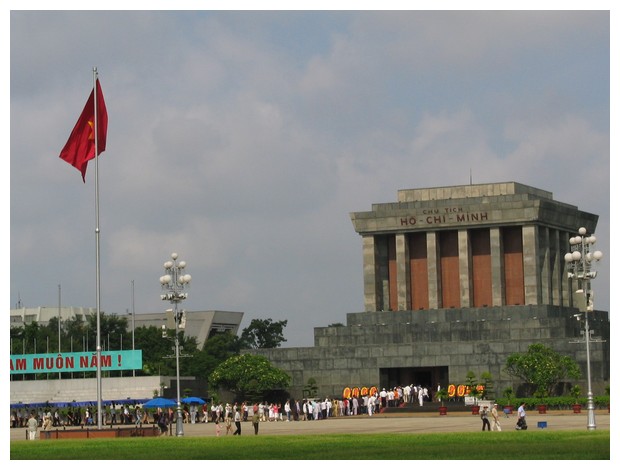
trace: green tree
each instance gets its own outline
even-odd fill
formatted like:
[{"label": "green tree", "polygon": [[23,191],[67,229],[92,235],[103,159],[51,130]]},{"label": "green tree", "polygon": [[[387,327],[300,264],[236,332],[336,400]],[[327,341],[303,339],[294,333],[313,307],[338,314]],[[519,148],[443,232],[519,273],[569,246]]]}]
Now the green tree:
[{"label": "green tree", "polygon": [[448,400],[449,396],[448,389],[446,388],[442,388],[437,391],[435,395],[436,399],[440,401],[441,406],[444,406],[444,401]]},{"label": "green tree", "polygon": [[468,395],[475,398],[480,395],[478,387],[478,381],[476,375],[473,371],[469,370],[466,375],[466,379],[465,381],[468,391]]},{"label": "green tree", "polygon": [[315,378],[311,377],[312,378],[309,378],[306,385],[304,386],[303,391],[303,396],[306,397],[313,398],[311,397],[316,397],[318,393],[318,387],[317,382]]},{"label": "green tree", "polygon": [[220,334],[217,334],[206,340],[201,350],[197,351],[189,365],[189,375],[206,378],[222,363],[231,357],[240,353],[240,343],[238,337],[229,332]]},{"label": "green tree", "polygon": [[38,322],[34,321],[24,327],[23,339],[25,346],[25,354],[32,354],[37,352],[41,352],[41,345],[40,330]]},{"label": "green tree", "polygon": [[291,384],[291,377],[283,371],[271,365],[268,359],[262,356],[250,354],[242,354],[230,358],[218,366],[208,378],[210,388],[215,389],[219,387],[227,389],[236,394],[239,400],[261,400],[269,391],[286,389]]},{"label": "green tree", "polygon": [[509,374],[520,379],[534,389],[535,395],[541,398],[551,395],[555,386],[564,379],[568,378],[577,379],[581,376],[581,371],[577,363],[571,358],[567,356],[563,356],[542,344],[536,343],[530,345],[526,353],[521,354],[517,353],[512,354],[506,359],[505,371]]},{"label": "green tree", "polygon": [[503,397],[507,399],[507,404],[510,405],[512,404],[512,401],[515,395],[514,396],[514,391],[512,387],[508,387],[503,390]]},{"label": "green tree", "polygon": [[[49,338],[48,342],[49,346],[49,352],[58,352],[58,317],[52,317],[49,321],[45,327],[45,333]],[[62,334],[62,324],[61,326],[61,336]],[[62,343],[62,337],[61,340]]]},{"label": "green tree", "polygon": [[154,326],[141,326],[134,329],[134,334],[136,349],[142,350],[142,372],[146,375],[175,375],[177,365],[164,357],[174,354],[174,342],[166,340],[162,338],[162,329]]},{"label": "green tree", "polygon": [[74,315],[68,319],[61,321],[63,331],[62,346],[62,350],[65,352],[70,351],[81,352],[86,350],[86,343],[85,338],[87,334],[87,329],[83,322]]},{"label": "green tree", "polygon": [[22,354],[25,348],[24,337],[24,328],[20,326],[16,327],[11,325],[10,330],[10,354]]},{"label": "green tree", "polygon": [[491,373],[487,371],[482,373],[480,377],[483,387],[481,393],[481,398],[486,399],[491,398],[494,394],[494,385],[493,378]]},{"label": "green tree", "polygon": [[[176,374],[176,365],[174,335],[174,331],[166,330],[167,334],[166,339],[162,335],[162,329],[152,326],[147,327],[137,327],[134,332],[136,348],[142,350],[143,372],[144,375],[167,375],[172,376]],[[185,337],[184,333],[180,331],[179,336],[180,362],[180,375],[191,375],[189,371],[194,357],[198,351],[197,343],[195,337]],[[192,356],[191,358],[182,356]]]},{"label": "green tree", "polygon": [[[99,316],[100,332],[100,337],[102,349],[112,351],[114,350],[131,349],[131,336],[127,334],[127,319],[119,317],[116,314],[108,315],[101,311]],[[93,338],[93,346],[96,342],[97,330],[97,314],[87,316],[89,336]],[[121,345],[121,339],[126,343],[124,348]]]},{"label": "green tree", "polygon": [[281,346],[282,342],[287,342],[283,335],[283,329],[286,327],[288,320],[277,321],[275,322],[270,318],[267,319],[253,319],[247,328],[243,329],[240,339],[242,349],[255,349],[276,348]]}]

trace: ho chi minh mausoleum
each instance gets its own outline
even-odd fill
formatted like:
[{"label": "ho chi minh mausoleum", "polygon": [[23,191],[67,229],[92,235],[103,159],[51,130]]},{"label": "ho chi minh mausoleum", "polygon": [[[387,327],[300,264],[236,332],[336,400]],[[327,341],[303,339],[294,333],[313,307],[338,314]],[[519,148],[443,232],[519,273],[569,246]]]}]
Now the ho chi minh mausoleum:
[{"label": "ho chi minh mausoleum", "polygon": [[[364,312],[347,314],[347,325],[315,328],[314,347],[286,348],[252,351],[266,356],[272,363],[292,376],[291,394],[299,398],[309,379],[316,379],[320,396],[339,396],[345,387],[393,387],[397,385],[420,384],[434,390],[436,385],[463,384],[469,370],[477,374],[491,372],[497,396],[506,387],[519,388],[520,384],[503,370],[506,358],[512,353],[525,352],[532,343],[541,343],[576,360],[582,369],[582,379],[576,382],[586,389],[586,350],[582,334],[583,322],[574,317],[579,311],[573,304],[572,287],[565,268],[564,254],[569,251],[569,240],[581,226],[594,234],[599,217],[553,199],[552,193],[514,182],[400,190],[396,202],[373,204],[371,211],[351,213],[351,220],[362,241]],[[610,379],[609,312],[595,311],[589,314],[590,326],[597,340],[589,343],[593,394],[602,394]]]}]

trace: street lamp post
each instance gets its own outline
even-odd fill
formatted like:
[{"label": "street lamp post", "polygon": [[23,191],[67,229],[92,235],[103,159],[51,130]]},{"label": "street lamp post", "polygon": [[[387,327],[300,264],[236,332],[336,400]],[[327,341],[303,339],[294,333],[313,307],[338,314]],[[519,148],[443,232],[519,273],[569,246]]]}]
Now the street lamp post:
[{"label": "street lamp post", "polygon": [[177,413],[176,436],[183,436],[183,415],[181,405],[180,376],[179,369],[179,325],[184,321],[183,316],[184,312],[179,312],[177,305],[187,298],[187,294],[182,291],[189,286],[192,277],[188,274],[182,274],[186,266],[185,261],[176,262],[178,257],[177,253],[171,253],[171,260],[164,262],[165,274],[159,278],[162,288],[166,293],[160,296],[163,301],[170,301],[173,305],[173,318],[175,326],[175,336],[174,340],[175,344],[176,370],[177,394]]},{"label": "street lamp post", "polygon": [[592,246],[596,241],[596,237],[592,234],[588,236],[586,228],[582,227],[578,230],[579,235],[569,238],[571,252],[565,254],[565,260],[567,264],[568,272],[568,278],[572,280],[576,279],[577,285],[577,289],[574,293],[574,302],[580,311],[584,316],[584,329],[586,349],[587,375],[587,403],[588,417],[587,430],[596,430],[594,410],[594,404],[591,383],[590,356],[590,334],[588,314],[594,310],[594,304],[593,293],[591,287],[591,280],[595,278],[597,273],[592,268],[592,263],[600,260],[603,256],[601,251],[593,251]]}]

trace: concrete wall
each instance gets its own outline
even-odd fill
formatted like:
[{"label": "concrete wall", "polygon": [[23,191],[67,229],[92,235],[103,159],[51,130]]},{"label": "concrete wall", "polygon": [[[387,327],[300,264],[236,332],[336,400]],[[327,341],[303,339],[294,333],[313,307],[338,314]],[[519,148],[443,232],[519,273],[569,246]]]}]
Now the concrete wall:
[{"label": "concrete wall", "polygon": [[[77,401],[97,401],[97,382],[96,378],[88,379],[68,379],[30,380],[24,381],[14,377],[10,384],[10,403],[66,402]],[[141,399],[153,397],[155,391],[161,391],[160,383],[170,386],[170,378],[159,376],[145,377],[102,378],[102,400]]]},{"label": "concrete wall", "polygon": [[[251,351],[266,356],[275,366],[284,370],[292,376],[291,394],[295,397],[302,397],[303,388],[311,377],[317,381],[320,396],[339,397],[345,387],[376,386],[380,388],[407,384],[386,382],[384,369],[393,368],[415,368],[419,369],[448,368],[447,382],[440,385],[465,383],[467,372],[471,370],[479,377],[483,372],[490,372],[495,382],[495,390],[500,396],[503,389],[510,386],[516,389],[518,382],[504,372],[505,361],[509,354],[526,352],[531,343],[542,343],[561,354],[574,358],[582,368],[582,379],[574,382],[586,389],[586,361],[585,344],[574,342],[580,339],[580,323],[572,316],[577,310],[550,306],[513,306],[492,308],[444,309],[418,311],[349,313],[347,317],[347,326],[315,328],[315,348],[286,348]],[[590,317],[591,328],[607,342],[591,342],[591,359],[593,388],[594,394],[602,394],[610,379],[609,334],[608,312],[594,312]],[[436,384],[420,384],[436,390]]]}]

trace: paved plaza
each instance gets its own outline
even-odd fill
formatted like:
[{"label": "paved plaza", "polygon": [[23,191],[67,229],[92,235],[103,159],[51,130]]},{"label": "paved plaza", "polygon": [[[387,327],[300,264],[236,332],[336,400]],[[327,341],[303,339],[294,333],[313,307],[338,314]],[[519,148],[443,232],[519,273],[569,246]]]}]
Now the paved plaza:
[{"label": "paved plaza", "polygon": [[[388,433],[481,432],[482,423],[479,416],[466,412],[455,412],[445,416],[439,416],[437,412],[418,412],[414,413],[366,416],[328,418],[324,420],[310,421],[290,421],[264,422],[259,424],[259,435],[304,435],[338,433]],[[571,411],[551,411],[546,414],[539,414],[532,410],[527,417],[528,431],[515,431],[516,417],[512,415],[501,417],[502,432],[544,432],[552,430],[587,430],[587,413],[576,414]],[[184,437],[216,437],[214,424],[210,423],[184,424]],[[610,415],[608,411],[600,410],[595,413],[597,430],[610,430]],[[10,429],[10,440],[26,440],[26,428]],[[252,435],[254,431],[251,422],[242,422],[242,435]],[[224,426],[220,438],[232,437],[232,430],[228,437]],[[546,427],[538,427],[539,422],[546,423]]]}]

